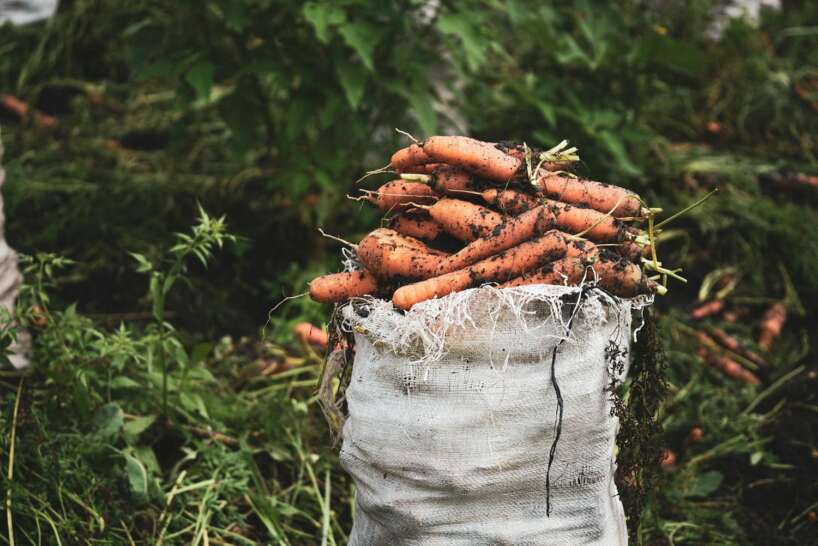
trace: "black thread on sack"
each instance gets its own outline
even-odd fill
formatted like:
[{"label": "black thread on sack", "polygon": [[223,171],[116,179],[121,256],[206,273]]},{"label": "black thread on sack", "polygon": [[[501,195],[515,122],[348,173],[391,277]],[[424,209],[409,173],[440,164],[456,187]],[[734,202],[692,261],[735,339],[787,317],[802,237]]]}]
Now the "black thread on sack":
[{"label": "black thread on sack", "polygon": [[555,427],[555,436],[550,449],[546,478],[546,516],[550,517],[551,508],[550,499],[550,473],[555,455],[557,445],[561,435],[564,405],[563,397],[556,378],[555,367],[557,353],[559,348],[571,331],[573,320],[581,306],[582,302],[587,290],[593,286],[590,284],[585,284],[581,288],[576,302],[566,325],[566,335],[559,340],[552,351],[551,372],[551,382],[554,388],[557,400],[557,421]]}]

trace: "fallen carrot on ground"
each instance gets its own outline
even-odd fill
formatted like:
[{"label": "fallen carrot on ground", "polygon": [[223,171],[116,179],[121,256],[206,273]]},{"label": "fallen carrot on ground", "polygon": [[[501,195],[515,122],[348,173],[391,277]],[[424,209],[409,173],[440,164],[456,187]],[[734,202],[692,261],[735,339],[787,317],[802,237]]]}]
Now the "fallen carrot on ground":
[{"label": "fallen carrot on ground", "polygon": [[766,360],[758,354],[743,347],[738,340],[720,328],[713,327],[708,330],[713,339],[714,339],[724,347],[740,355],[761,367],[765,367],[769,366]]},{"label": "fallen carrot on ground", "polygon": [[700,346],[697,352],[698,356],[708,364],[720,370],[727,376],[749,384],[756,385],[760,384],[759,378],[754,374],[733,360],[726,356],[713,353]]},{"label": "fallen carrot on ground", "polygon": [[296,325],[293,330],[293,333],[295,337],[304,343],[316,346],[325,350],[329,342],[329,336],[324,330],[319,327],[307,322],[301,322]]},{"label": "fallen carrot on ground", "polygon": [[761,321],[758,344],[764,351],[769,351],[782,330],[787,318],[787,309],[783,302],[777,302],[770,307],[765,313]]},{"label": "fallen carrot on ground", "polygon": [[693,309],[690,313],[690,317],[694,320],[699,320],[719,313],[724,307],[724,300],[713,300],[704,303]]}]

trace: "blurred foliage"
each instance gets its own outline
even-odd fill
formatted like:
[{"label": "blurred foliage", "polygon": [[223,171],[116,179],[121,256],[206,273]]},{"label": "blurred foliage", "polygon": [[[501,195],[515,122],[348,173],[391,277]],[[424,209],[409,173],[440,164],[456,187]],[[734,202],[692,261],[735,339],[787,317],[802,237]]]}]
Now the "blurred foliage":
[{"label": "blurred foliage", "polygon": [[[815,305],[818,300],[818,215],[815,194],[773,182],[790,172],[818,173],[818,4],[788,1],[780,12],[765,11],[759,27],[735,19],[717,40],[710,31],[719,2],[660,0],[550,4],[518,0],[293,2],[288,0],[156,1],[72,0],[49,23],[0,30],[0,93],[11,93],[59,121],[55,129],[0,111],[5,146],[7,234],[14,247],[33,257],[22,320],[35,320],[30,304],[48,308],[50,322],[35,335],[36,368],[22,390],[17,469],[30,482],[2,482],[28,510],[17,527],[30,539],[57,527],[67,542],[150,540],[193,542],[210,523],[224,542],[313,544],[318,531],[341,542],[349,522],[349,486],[335,465],[310,392],[317,373],[317,356],[301,347],[283,347],[294,321],[325,322],[328,310],[301,297],[266,315],[275,302],[302,291],[313,274],[339,268],[338,244],[318,235],[317,225],[351,240],[377,224],[377,214],[345,198],[363,172],[385,165],[392,151],[407,142],[396,126],[421,138],[436,132],[465,132],[491,140],[510,139],[548,147],[566,137],[581,150],[580,174],[637,189],[651,205],[675,211],[718,185],[719,195],[668,227],[659,250],[665,262],[684,266],[689,285],[676,285],[656,309],[668,349],[670,398],[659,413],[679,465],[650,498],[637,533],[641,544],[807,544],[816,534],[816,451]],[[685,313],[709,273],[727,267],[736,273],[728,307],[746,315],[734,325],[711,319],[752,348],[757,319],[771,301],[785,300],[791,317],[759,387],[741,386],[701,364]],[[167,318],[176,328],[146,324],[157,295],[136,270],[130,251],[157,265],[195,215],[199,202],[215,219],[225,214],[236,240],[207,267],[190,261],[183,285],[166,293]],[[153,354],[160,341],[170,358],[172,412],[160,418]],[[260,361],[285,361],[293,351],[309,365],[293,374],[241,376]],[[8,441],[18,380],[2,376],[2,442]],[[76,262],[38,287],[53,253]],[[226,333],[253,338],[261,325],[269,326],[266,341],[214,341]],[[684,440],[692,426],[703,427],[705,440],[691,445]],[[196,487],[173,497],[176,482]]]}]

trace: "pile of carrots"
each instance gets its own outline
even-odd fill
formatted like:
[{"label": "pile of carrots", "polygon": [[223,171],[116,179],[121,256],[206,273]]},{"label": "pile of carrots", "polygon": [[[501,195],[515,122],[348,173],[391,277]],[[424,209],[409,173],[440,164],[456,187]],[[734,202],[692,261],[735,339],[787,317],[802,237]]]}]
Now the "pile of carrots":
[{"label": "pile of carrots", "polygon": [[627,189],[577,177],[568,170],[577,159],[576,150],[563,143],[548,151],[534,150],[524,145],[485,142],[462,136],[435,136],[396,151],[387,168],[376,172],[395,172],[396,178],[374,190],[365,190],[353,199],[369,202],[385,214],[384,225],[367,235],[354,246],[358,269],[321,276],[310,282],[309,293],[318,302],[336,303],[367,295],[391,299],[396,308],[406,311],[420,302],[487,283],[505,287],[538,284],[576,285],[589,281],[617,296],[628,297],[650,293],[665,294],[667,277],[677,273],[662,267],[651,244],[656,210],[647,208],[639,196]]}]

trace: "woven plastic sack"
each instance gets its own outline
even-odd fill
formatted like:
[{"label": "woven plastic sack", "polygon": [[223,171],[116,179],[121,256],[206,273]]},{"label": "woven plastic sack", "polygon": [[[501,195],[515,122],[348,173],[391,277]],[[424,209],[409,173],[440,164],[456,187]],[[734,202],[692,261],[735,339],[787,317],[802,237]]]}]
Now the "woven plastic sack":
[{"label": "woven plastic sack", "polygon": [[[16,252],[8,245],[5,239],[5,220],[2,194],[0,191],[0,303],[9,313],[13,312],[15,300],[23,279],[18,267],[18,260]],[[9,348],[9,360],[15,368],[26,367],[29,363],[27,354],[30,346],[30,338],[28,333],[22,330],[18,330],[16,340]],[[0,140],[0,190],[5,180],[5,172],[2,166],[3,152],[2,140]]]},{"label": "woven plastic sack", "polygon": [[590,286],[580,288],[543,285],[505,289],[485,287],[418,304],[406,315],[396,312],[389,303],[373,300],[344,308],[344,327],[355,333],[355,359],[346,395],[348,417],[343,428],[341,463],[357,485],[356,510],[349,546],[402,545],[412,546],[549,545],[626,545],[627,535],[623,511],[614,482],[614,445],[618,422],[612,414],[611,381],[625,378],[633,310],[648,304],[649,299],[621,300]]}]

